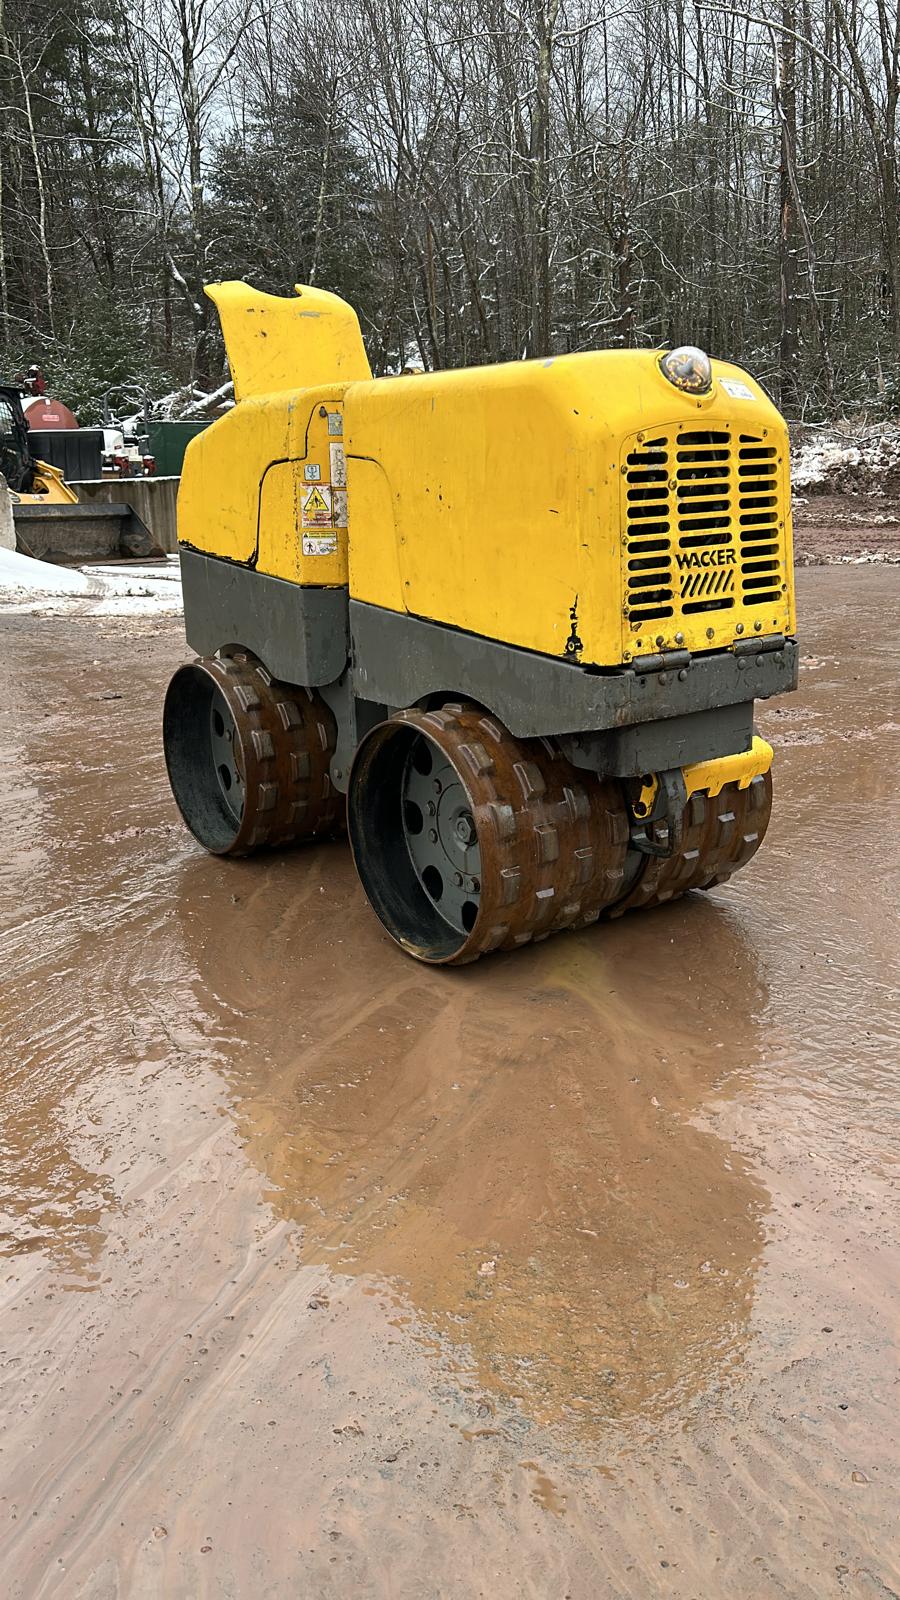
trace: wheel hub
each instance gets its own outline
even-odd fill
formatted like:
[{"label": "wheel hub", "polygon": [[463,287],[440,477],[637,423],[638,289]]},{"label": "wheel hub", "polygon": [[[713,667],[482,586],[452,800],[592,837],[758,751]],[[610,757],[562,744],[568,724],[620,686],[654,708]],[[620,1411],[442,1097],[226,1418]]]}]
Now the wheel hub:
[{"label": "wheel hub", "polygon": [[457,931],[466,932],[474,926],[480,901],[480,854],[471,804],[456,769],[446,756],[421,735],[407,757],[401,791],[404,830],[408,851],[420,883],[440,915]]},{"label": "wheel hub", "polygon": [[244,781],[239,759],[239,743],[234,717],[221,691],[216,689],[211,700],[209,725],[212,762],[224,802],[237,821],[241,819],[244,807]]}]

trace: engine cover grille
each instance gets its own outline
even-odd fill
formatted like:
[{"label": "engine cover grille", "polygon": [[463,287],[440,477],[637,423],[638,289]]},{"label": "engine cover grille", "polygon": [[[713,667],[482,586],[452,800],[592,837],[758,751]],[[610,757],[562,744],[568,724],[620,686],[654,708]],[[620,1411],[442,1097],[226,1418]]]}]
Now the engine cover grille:
[{"label": "engine cover grille", "polygon": [[743,431],[737,425],[718,423],[705,429],[687,425],[626,441],[622,459],[623,517],[625,532],[625,603],[630,631],[638,632],[654,623],[664,623],[667,637],[682,621],[687,625],[711,613],[740,613],[745,608],[783,604],[785,580],[784,496],[786,476],[777,446],[764,435]]}]

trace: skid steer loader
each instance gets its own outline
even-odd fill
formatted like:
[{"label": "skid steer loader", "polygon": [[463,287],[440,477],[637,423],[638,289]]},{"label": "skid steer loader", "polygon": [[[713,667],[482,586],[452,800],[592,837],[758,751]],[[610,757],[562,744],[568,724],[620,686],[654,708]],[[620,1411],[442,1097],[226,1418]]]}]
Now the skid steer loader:
[{"label": "skid steer loader", "polygon": [[229,282],[207,290],[219,310],[235,388],[235,408],[189,444],[177,507],[187,637],[200,659],[177,670],[166,695],[163,738],[171,786],[185,822],[207,851],[233,856],[331,834],[345,823],[363,888],[386,930],[406,952],[430,964],[460,963],[724,881],[753,857],[770,821],[772,748],[754,734],[753,702],[797,686],[787,429],[770,400],[746,372],[692,349],[584,353],[468,370],[372,380],[355,314],[340,298],[310,287],[284,299]]},{"label": "skid steer loader", "polygon": [[21,391],[12,385],[0,385],[0,471],[6,480],[14,505],[72,505],[77,503],[77,496],[65,481],[62,472],[52,465],[35,458],[29,445],[29,432],[22,405]]}]

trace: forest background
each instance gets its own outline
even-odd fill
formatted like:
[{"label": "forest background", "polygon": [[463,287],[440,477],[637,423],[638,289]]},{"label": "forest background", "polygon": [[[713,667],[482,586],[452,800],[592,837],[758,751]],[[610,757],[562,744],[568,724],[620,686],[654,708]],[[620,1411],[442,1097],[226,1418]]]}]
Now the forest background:
[{"label": "forest background", "polygon": [[411,359],[435,369],[590,348],[692,342],[752,369],[795,421],[900,413],[900,7],[895,0],[649,0],[601,5],[584,0],[360,0],[0,0],[0,377],[39,362],[52,389],[90,423],[176,390],[188,412],[227,377],[216,320],[202,283],[235,275],[275,293],[305,281],[340,292],[357,308],[375,372],[396,370]]}]

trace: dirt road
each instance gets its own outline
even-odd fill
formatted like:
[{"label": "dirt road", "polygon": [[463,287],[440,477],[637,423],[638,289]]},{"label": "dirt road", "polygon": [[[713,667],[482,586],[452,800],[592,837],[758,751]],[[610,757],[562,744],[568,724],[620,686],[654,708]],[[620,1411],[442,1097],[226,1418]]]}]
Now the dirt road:
[{"label": "dirt road", "polygon": [[798,576],[805,657],[802,694],[761,710],[760,728],[776,745],[776,806],[767,845],[745,875],[714,893],[455,973],[420,969],[391,947],[365,905],[341,844],[240,864],[205,858],[180,827],[169,796],[157,736],[162,689],[184,648],[175,623],[4,618],[0,624],[0,1121],[3,1230],[0,1269],[0,1573],[8,1600],[215,1597],[550,1600],[886,1597],[899,1593],[897,1340],[900,1327],[897,1161],[897,664],[900,570],[811,568]]}]

